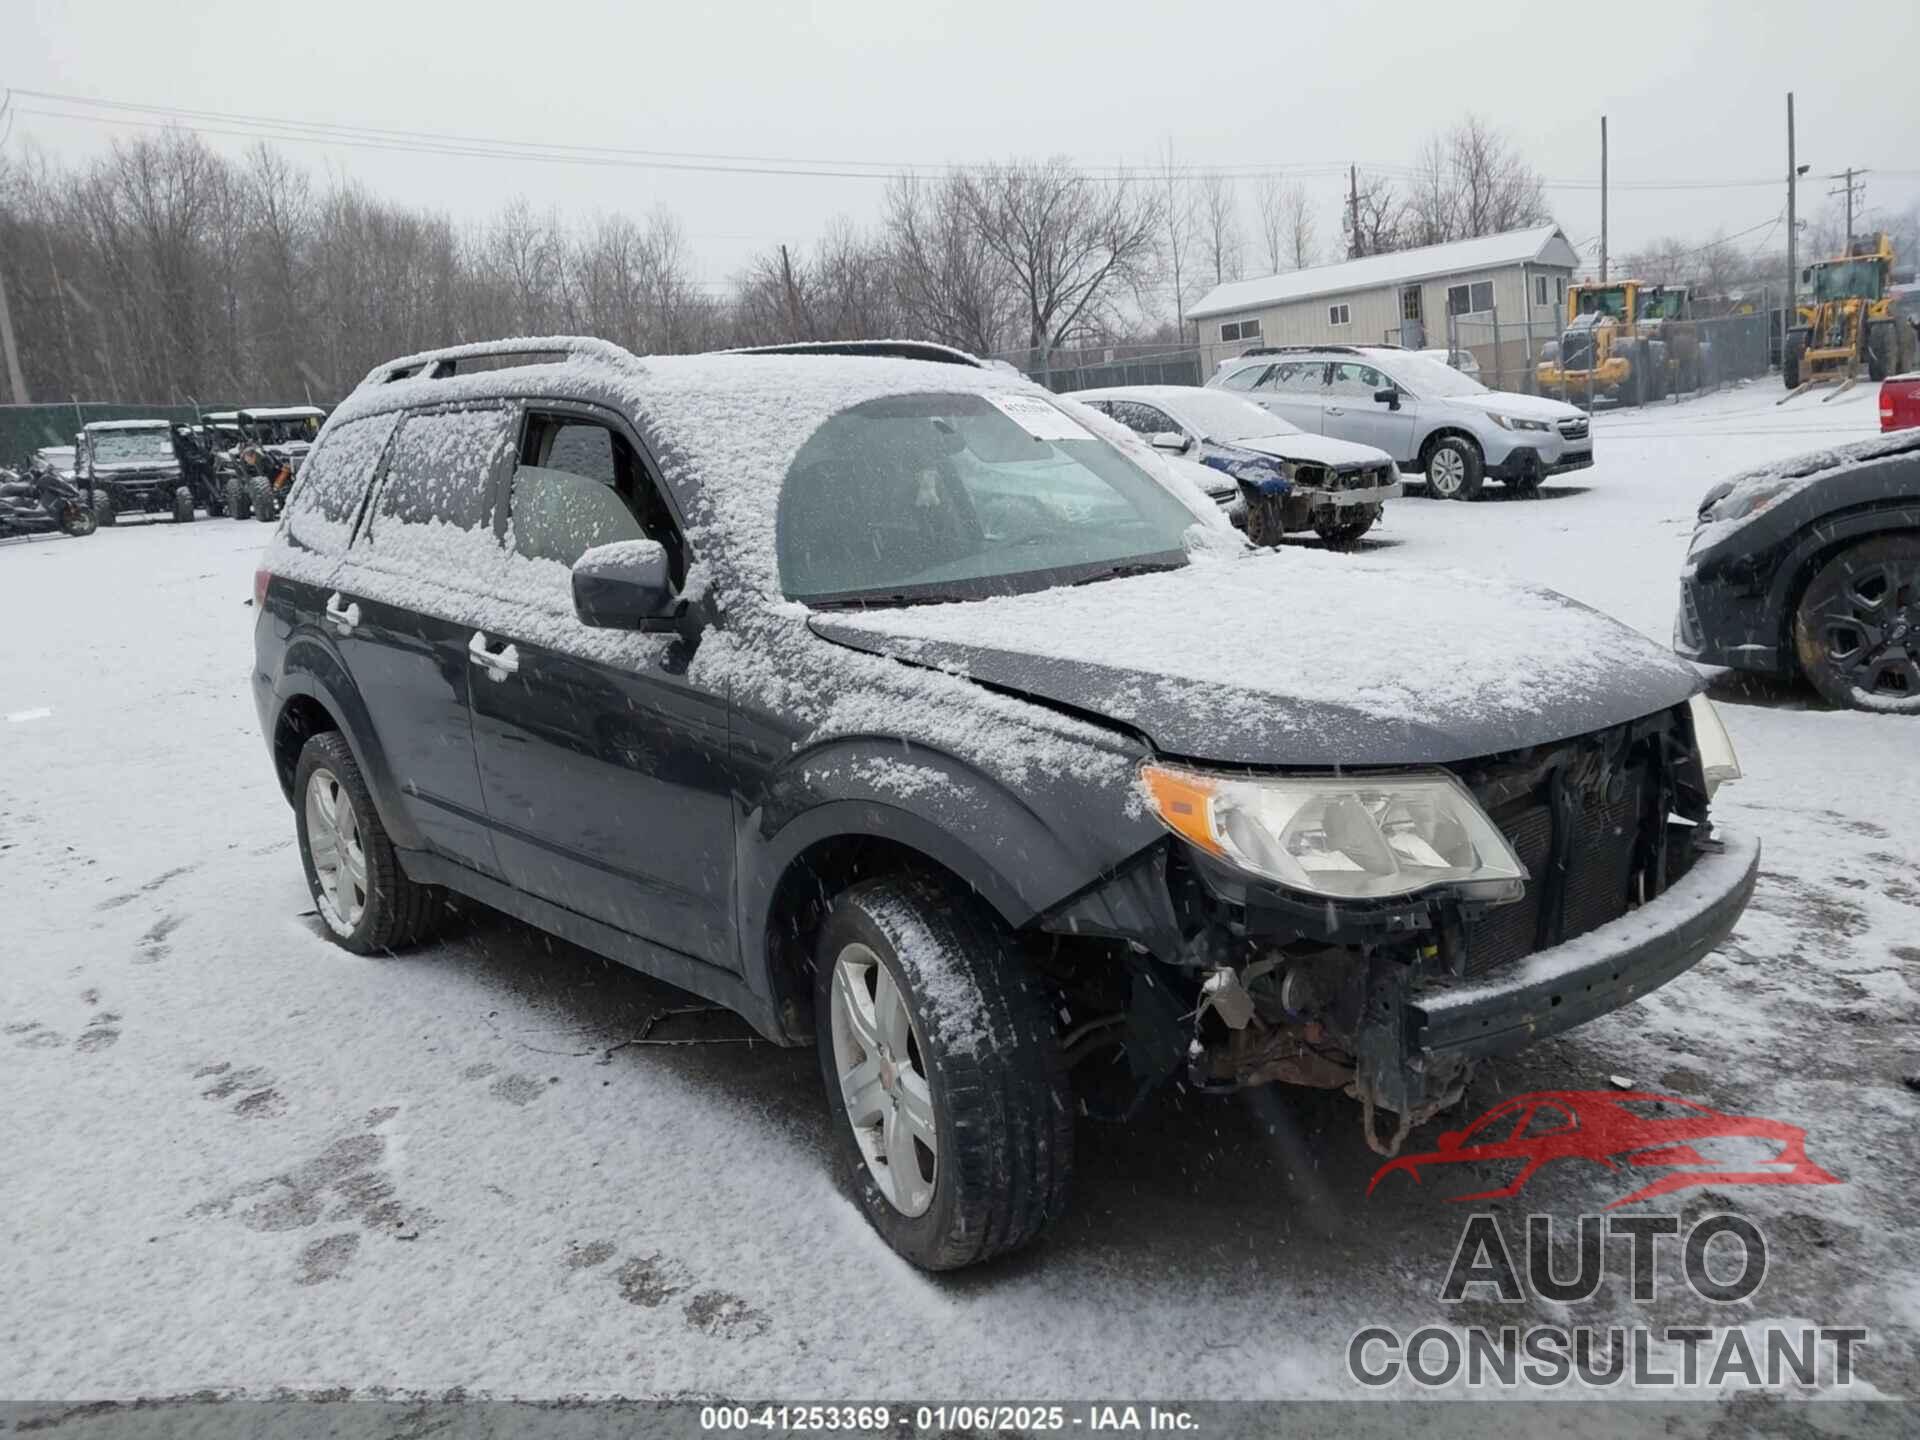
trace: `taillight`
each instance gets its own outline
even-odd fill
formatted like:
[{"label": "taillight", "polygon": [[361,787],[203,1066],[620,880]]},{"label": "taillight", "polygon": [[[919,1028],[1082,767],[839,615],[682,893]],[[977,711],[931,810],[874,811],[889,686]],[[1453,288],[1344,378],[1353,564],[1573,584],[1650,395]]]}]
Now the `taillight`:
[{"label": "taillight", "polygon": [[271,570],[263,566],[256,568],[254,575],[254,602],[256,609],[263,607],[272,577]]}]

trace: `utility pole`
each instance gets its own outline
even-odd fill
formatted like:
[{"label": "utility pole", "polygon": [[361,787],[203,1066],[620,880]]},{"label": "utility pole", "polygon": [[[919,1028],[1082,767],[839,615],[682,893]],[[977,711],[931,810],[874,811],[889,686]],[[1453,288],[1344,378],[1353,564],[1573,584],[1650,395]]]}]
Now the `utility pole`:
[{"label": "utility pole", "polygon": [[1844,253],[1851,254],[1853,249],[1855,204],[1856,193],[1864,194],[1864,183],[1855,181],[1855,176],[1862,176],[1869,172],[1863,168],[1849,167],[1843,171],[1828,175],[1828,179],[1841,179],[1845,182],[1843,188],[1829,191],[1829,195],[1845,195],[1846,224]]},{"label": "utility pole", "polygon": [[1785,331],[1792,328],[1797,319],[1798,272],[1797,267],[1797,226],[1796,195],[1798,170],[1796,160],[1793,92],[1788,92],[1787,97],[1787,281],[1786,298],[1783,314],[1782,343],[1786,342]]},{"label": "utility pole", "polygon": [[1359,214],[1359,201],[1357,185],[1357,165],[1350,165],[1350,221],[1352,240],[1350,248],[1350,258],[1358,258],[1365,253],[1361,237]]},{"label": "utility pole", "polygon": [[30,403],[19,359],[14,330],[12,324],[5,282],[4,268],[0,266],[0,351],[3,351],[13,403],[23,405]]},{"label": "utility pole", "polygon": [[1608,141],[1607,118],[1604,114],[1601,118],[1601,145],[1600,198],[1601,211],[1600,226],[1599,276],[1600,283],[1605,284],[1608,277]]},{"label": "utility pole", "polygon": [[812,339],[811,330],[803,338],[800,333],[799,317],[800,307],[798,303],[796,288],[792,273],[787,246],[783,243],[780,248],[783,284],[790,333],[797,339]]}]

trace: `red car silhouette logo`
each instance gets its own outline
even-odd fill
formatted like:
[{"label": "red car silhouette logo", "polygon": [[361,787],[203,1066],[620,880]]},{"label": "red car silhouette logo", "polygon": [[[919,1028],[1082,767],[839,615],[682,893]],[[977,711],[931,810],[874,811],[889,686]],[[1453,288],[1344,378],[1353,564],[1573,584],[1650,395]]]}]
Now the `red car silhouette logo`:
[{"label": "red car silhouette logo", "polygon": [[1628,1091],[1545,1091],[1515,1096],[1490,1109],[1464,1129],[1441,1134],[1436,1151],[1398,1157],[1378,1168],[1368,1187],[1369,1195],[1389,1174],[1405,1173],[1418,1185],[1423,1169],[1469,1162],[1521,1162],[1517,1175],[1503,1187],[1447,1198],[1454,1203],[1508,1198],[1517,1195],[1540,1167],[1558,1159],[1581,1158],[1614,1171],[1664,1171],[1604,1208],[1611,1209],[1696,1186],[1835,1184],[1842,1181],[1807,1158],[1803,1128],[1770,1119],[1728,1115],[1674,1096]]}]

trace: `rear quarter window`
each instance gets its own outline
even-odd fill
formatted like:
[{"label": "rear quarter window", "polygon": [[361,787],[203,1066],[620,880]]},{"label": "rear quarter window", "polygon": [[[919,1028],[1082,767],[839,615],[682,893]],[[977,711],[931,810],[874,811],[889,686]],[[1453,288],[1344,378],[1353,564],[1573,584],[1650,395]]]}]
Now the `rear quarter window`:
[{"label": "rear quarter window", "polygon": [[345,549],[365,493],[395,428],[397,414],[385,414],[340,425],[324,434],[301,466],[300,477],[288,507],[287,523],[289,538],[308,550],[336,552]]}]

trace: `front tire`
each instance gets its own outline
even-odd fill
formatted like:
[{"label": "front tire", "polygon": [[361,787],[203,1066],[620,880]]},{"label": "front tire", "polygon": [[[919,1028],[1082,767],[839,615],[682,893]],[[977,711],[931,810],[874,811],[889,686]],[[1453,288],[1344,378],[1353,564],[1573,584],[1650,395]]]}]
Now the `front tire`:
[{"label": "front tire", "polygon": [[118,511],[111,494],[103,489],[96,489],[93,502],[93,511],[97,527],[111,527],[116,523]]},{"label": "front tire", "polygon": [[863,1213],[892,1249],[920,1268],[945,1271],[983,1262],[1030,1243],[1066,1207],[1073,1163],[1073,1107],[1045,987],[1028,970],[1003,923],[977,899],[925,878],[906,876],[869,880],[835,897],[814,956],[817,1043],[832,1125]]},{"label": "front tire", "polygon": [[1782,376],[1786,389],[1796,390],[1801,384],[1807,340],[1806,332],[1788,333],[1782,356]]},{"label": "front tire", "polygon": [[1477,497],[1484,482],[1484,459],[1478,444],[1462,436],[1446,436],[1436,443],[1428,457],[1426,469],[1428,491],[1438,498],[1454,500],[1471,500]]},{"label": "front tire", "polygon": [[171,514],[174,523],[189,523],[193,521],[195,508],[193,492],[187,486],[180,486],[174,491]]},{"label": "front tire", "polygon": [[277,496],[270,481],[264,477],[255,476],[248,483],[248,496],[253,516],[258,520],[269,523],[276,519],[278,513]]},{"label": "front tire", "polygon": [[251,513],[249,494],[245,481],[240,477],[234,476],[225,481],[226,512],[229,517],[239,520],[248,519]]},{"label": "front tire", "polygon": [[1879,382],[1898,371],[1898,339],[1893,321],[1875,323],[1869,327],[1867,348],[1868,372],[1870,380]]},{"label": "front tire", "polygon": [[436,887],[419,884],[406,876],[382,824],[361,771],[341,733],[326,730],[307,739],[297,762],[293,791],[298,844],[310,893],[330,936],[345,949],[361,955],[391,951],[425,938],[447,909],[444,894]]},{"label": "front tire", "polygon": [[1824,699],[1837,706],[1887,713],[1920,715],[1920,537],[1896,535],[1865,540],[1831,557],[1808,584],[1794,617],[1794,644],[1803,675]]}]

